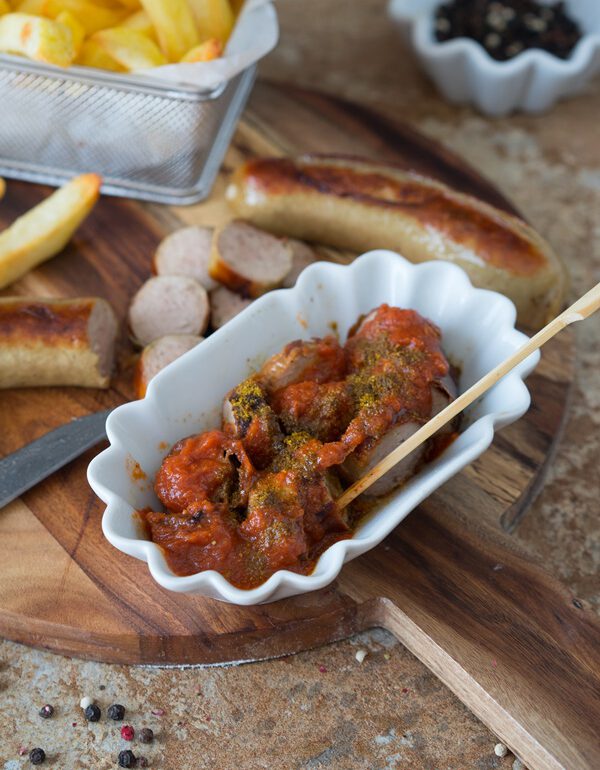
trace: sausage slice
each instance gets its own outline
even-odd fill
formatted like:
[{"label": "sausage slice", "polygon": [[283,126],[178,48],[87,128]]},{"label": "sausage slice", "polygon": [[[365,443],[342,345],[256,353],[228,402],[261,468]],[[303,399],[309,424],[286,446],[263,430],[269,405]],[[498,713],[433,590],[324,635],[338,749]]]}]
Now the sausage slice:
[{"label": "sausage slice", "polygon": [[101,298],[59,299],[16,298],[0,298],[0,388],[39,386],[74,386],[104,388],[108,387],[113,364],[115,339],[117,332],[117,319],[110,304]]},{"label": "sausage slice", "polygon": [[315,262],[318,258],[314,250],[307,244],[302,241],[294,239],[288,239],[288,244],[292,251],[292,267],[290,271],[283,281],[283,288],[292,288],[295,284],[301,272],[307,267]]},{"label": "sausage slice", "polygon": [[213,229],[199,226],[190,226],[176,230],[165,238],[159,245],[153,259],[153,269],[157,275],[184,275],[195,279],[201,283],[208,292],[214,289],[219,285],[209,275],[208,270],[213,234]]},{"label": "sausage slice", "polygon": [[[348,481],[353,482],[361,478],[374,466],[419,429],[425,421],[407,420],[394,426],[377,441],[368,440],[348,457],[340,468]],[[384,495],[405,482],[416,472],[426,455],[428,443],[424,442],[371,486],[366,494],[373,496]],[[456,398],[456,387],[449,376],[431,385],[432,403],[431,419]],[[444,431],[452,430],[451,426],[444,429]]]},{"label": "sausage slice", "polygon": [[245,297],[255,298],[269,290],[280,286],[292,267],[292,251],[288,243],[241,220],[236,220],[216,230],[213,240],[209,271],[211,277]]},{"label": "sausage slice", "polygon": [[244,298],[223,286],[222,285],[210,292],[211,320],[211,326],[215,329],[221,328],[226,323],[251,304],[252,300]]},{"label": "sausage slice", "polygon": [[201,336],[207,328],[210,310],[207,292],[197,280],[184,276],[170,275],[153,277],[144,283],[132,300],[129,311],[129,323],[133,337],[138,344],[145,346],[154,340],[169,334],[188,334]]},{"label": "sausage slice", "polygon": [[172,334],[158,338],[145,347],[138,360],[135,373],[135,387],[137,398],[144,398],[149,382],[155,375],[169,364],[202,341],[203,337],[187,334]]}]

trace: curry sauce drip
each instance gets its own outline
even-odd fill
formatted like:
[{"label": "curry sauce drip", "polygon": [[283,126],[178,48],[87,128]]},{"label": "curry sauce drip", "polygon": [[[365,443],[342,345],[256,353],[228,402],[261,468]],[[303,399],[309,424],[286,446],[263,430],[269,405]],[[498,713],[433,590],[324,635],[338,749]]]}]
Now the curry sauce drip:
[{"label": "curry sauce drip", "polygon": [[333,337],[291,343],[264,365],[260,372],[241,383],[226,397],[222,429],[191,436],[175,444],[156,475],[155,488],[165,512],[140,512],[154,542],[160,545],[173,572],[186,575],[214,568],[239,588],[254,588],[281,568],[308,575],[322,552],[335,541],[351,536],[359,517],[356,512],[339,510],[335,502],[344,488],[344,463],[353,453],[377,442],[391,427],[407,420],[427,420],[432,410],[432,386],[448,375],[449,367],[440,345],[440,330],[416,312],[382,305],[360,323],[342,348]]}]

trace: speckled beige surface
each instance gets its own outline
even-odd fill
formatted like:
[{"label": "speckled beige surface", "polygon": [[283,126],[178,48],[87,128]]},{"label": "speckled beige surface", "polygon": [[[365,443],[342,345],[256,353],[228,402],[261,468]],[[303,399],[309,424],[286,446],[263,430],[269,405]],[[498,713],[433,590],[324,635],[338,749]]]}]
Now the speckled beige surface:
[{"label": "speckled beige surface", "polygon": [[[128,708],[126,723],[156,729],[157,743],[144,748],[135,740],[129,747],[150,759],[150,766],[167,770],[289,768],[456,770],[511,768],[512,756],[500,759],[493,754],[494,737],[423,666],[386,633],[377,631],[289,659],[233,668],[165,670],[120,667],[71,661],[9,643],[0,644],[0,767],[9,770],[30,766],[26,756],[19,756],[19,747],[43,746],[48,754],[47,766],[67,770],[116,768],[116,754],[128,745],[119,738],[119,726],[103,717],[97,725],[85,724],[78,703],[83,694],[96,697],[103,709],[116,700]],[[547,116],[517,116],[491,122],[468,109],[446,106],[423,77],[386,16],[384,0],[278,0],[283,32],[280,46],[262,66],[262,75],[321,89],[356,100],[411,123],[459,152],[504,191],[567,260],[575,295],[600,279],[600,79],[590,86],[586,94],[556,106]],[[600,317],[577,328],[578,352],[577,385],[565,436],[544,491],[516,531],[580,597],[600,606],[599,568],[600,556]],[[36,713],[45,702],[54,703],[56,715],[44,721]],[[362,665],[354,658],[357,649],[369,650]],[[165,709],[164,716],[152,716],[151,710]]]}]

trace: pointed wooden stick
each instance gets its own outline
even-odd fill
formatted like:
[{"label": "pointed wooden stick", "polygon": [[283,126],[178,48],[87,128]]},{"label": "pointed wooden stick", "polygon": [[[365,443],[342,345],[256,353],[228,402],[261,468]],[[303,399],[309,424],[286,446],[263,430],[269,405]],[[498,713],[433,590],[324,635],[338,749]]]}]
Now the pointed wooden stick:
[{"label": "pointed wooden stick", "polygon": [[337,503],[340,508],[344,508],[404,458],[488,390],[517,365],[567,326],[588,317],[600,308],[600,283],[599,283],[542,329],[523,346],[485,375],[400,445],[345,491],[338,499]]}]

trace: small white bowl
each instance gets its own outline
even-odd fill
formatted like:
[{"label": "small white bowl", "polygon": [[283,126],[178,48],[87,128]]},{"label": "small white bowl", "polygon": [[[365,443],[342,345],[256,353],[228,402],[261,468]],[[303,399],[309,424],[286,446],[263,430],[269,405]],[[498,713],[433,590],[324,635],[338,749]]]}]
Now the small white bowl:
[{"label": "small white bowl", "polygon": [[[183,577],[172,574],[160,548],[146,539],[133,512],[148,506],[160,509],[151,481],[172,444],[184,437],[219,425],[223,395],[292,339],[329,335],[335,322],[343,340],[356,319],[382,303],[416,309],[439,325],[443,333],[443,347],[452,362],[461,367],[459,390],[463,391],[528,339],[514,328],[516,313],[513,303],[498,293],[474,288],[463,270],[440,260],[415,266],[391,251],[373,251],[361,257],[348,267],[320,262],[304,270],[294,288],[267,293],[201,344],[164,369],[150,384],[145,399],[120,406],[108,416],[107,431],[111,446],[90,462],[87,479],[95,492],[107,505],[102,524],[104,534],[113,545],[125,553],[146,561],[155,580],[168,590],[194,593],[238,604],[256,604],[322,588],[335,579],[343,565],[381,542],[425,497],[486,450],[493,438],[494,430],[515,420],[526,412],[531,399],[522,379],[536,366],[540,356],[534,353],[466,412],[460,437],[438,458],[402,487],[380,501],[379,509],[359,526],[352,539],[336,542],[320,558],[312,575],[301,575],[280,569],[259,587],[248,591],[236,588],[214,570]],[[147,478],[140,480],[140,466]]]},{"label": "small white bowl", "polygon": [[[600,2],[596,0],[565,0],[566,11],[579,25],[584,34],[570,57],[564,60],[554,56],[541,49],[529,49],[505,62],[496,61],[474,40],[463,37],[440,43],[435,38],[433,25],[434,9],[440,5],[442,0],[390,0],[389,9],[391,16],[408,32],[422,65],[443,95],[450,101],[457,104],[472,104],[488,116],[502,116],[517,110],[534,113],[546,110],[558,100],[575,94],[585,86],[594,74],[600,72]],[[552,0],[539,0],[546,5]]]}]

